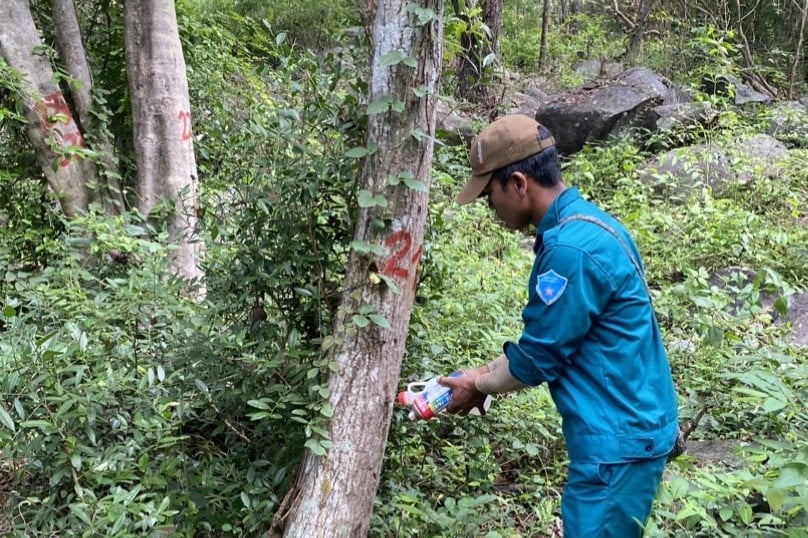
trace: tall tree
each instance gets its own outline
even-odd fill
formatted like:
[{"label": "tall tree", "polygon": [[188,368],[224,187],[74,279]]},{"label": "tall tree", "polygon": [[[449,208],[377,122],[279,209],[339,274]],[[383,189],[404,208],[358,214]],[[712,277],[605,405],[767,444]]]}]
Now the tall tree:
[{"label": "tall tree", "polygon": [[172,205],[171,231],[172,241],[176,246],[173,252],[173,264],[178,273],[187,279],[201,282],[202,272],[198,262],[203,244],[192,239],[197,219],[195,210],[197,173],[193,147],[190,107],[186,71],[173,0],[126,0],[124,17],[126,62],[132,108],[135,153],[137,162],[137,208],[147,216],[158,203],[167,202]]},{"label": "tall tree", "polygon": [[[0,52],[7,65],[18,73],[20,93],[17,97],[22,104],[23,113],[27,121],[27,135],[35,151],[38,163],[51,188],[59,198],[64,213],[70,217],[87,209],[91,202],[100,200],[91,185],[98,185],[99,178],[93,161],[82,157],[86,145],[81,127],[75,120],[68,103],[69,95],[65,96],[57,82],[57,78],[48,56],[42,53],[45,48],[33,19],[27,0],[5,0],[0,7]],[[74,77],[78,85],[84,84],[84,73],[78,72]],[[73,64],[67,67],[77,67]]]},{"label": "tall tree", "polygon": [[480,4],[472,0],[466,0],[461,4],[459,0],[453,0],[452,4],[455,15],[465,23],[466,27],[460,37],[460,54],[458,72],[457,96],[493,107],[494,91],[484,83],[484,73],[492,61],[497,49],[499,33],[502,26],[503,0],[481,0]]},{"label": "tall tree", "polygon": [[416,273],[421,253],[431,174],[437,88],[441,68],[442,16],[440,0],[378,0],[372,25],[372,54],[369,91],[368,152],[361,177],[360,205],[346,277],[333,332],[334,342],[329,352],[339,369],[329,377],[329,403],[334,415],[327,425],[329,439],[317,450],[306,451],[295,482],[277,513],[273,527],[291,537],[355,537],[367,534],[381,467],[415,291]]},{"label": "tall tree", "polygon": [[[102,126],[94,119],[95,106],[92,99],[93,79],[82,39],[81,32],[73,0],[52,0],[52,19],[59,22],[54,27],[55,44],[61,60],[71,75],[70,93],[76,112],[76,120],[87,141],[100,155],[98,162],[102,165],[100,170],[101,180],[96,182],[98,186],[95,198],[110,212],[119,212],[123,207],[123,200],[115,163],[113,145]],[[90,184],[85,180],[84,185]]]},{"label": "tall tree", "polygon": [[635,21],[630,33],[626,56],[629,61],[635,61],[639,56],[641,52],[643,40],[647,29],[647,24],[649,16],[656,0],[640,0]]},{"label": "tall tree", "polygon": [[547,35],[551,10],[551,0],[543,0],[543,6],[541,28],[540,50],[539,54],[538,65],[540,69],[544,67],[547,44]]},{"label": "tall tree", "polygon": [[795,48],[795,55],[791,67],[789,77],[789,85],[788,94],[789,98],[794,98],[794,87],[797,76],[797,71],[805,56],[803,50],[804,39],[806,24],[808,17],[808,0],[803,0],[801,8],[796,0],[791,0],[795,7],[799,10],[800,14],[798,18],[798,35]]},{"label": "tall tree", "polygon": [[[110,212],[121,212],[125,203],[117,177],[113,145],[94,119],[93,76],[83,43],[73,0],[52,0],[53,36],[60,57],[52,59],[36,25],[27,0],[4,0],[0,5],[0,55],[17,76],[16,97],[22,104],[29,141],[35,152],[39,166],[50,187],[59,198],[63,212],[68,218],[87,210],[91,203],[97,203]],[[159,203],[167,202],[171,216],[169,228],[176,247],[171,262],[176,273],[189,281],[201,281],[202,274],[198,264],[199,244],[193,240],[196,171],[191,134],[190,108],[184,62],[173,0],[128,0],[125,5],[125,21],[127,72],[133,116],[135,157],[138,169],[134,189],[138,196],[137,206],[145,216]]]}]

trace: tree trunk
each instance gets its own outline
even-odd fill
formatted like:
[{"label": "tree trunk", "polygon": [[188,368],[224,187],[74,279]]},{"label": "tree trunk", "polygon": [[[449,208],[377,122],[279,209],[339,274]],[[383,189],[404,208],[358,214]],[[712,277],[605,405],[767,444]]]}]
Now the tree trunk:
[{"label": "tree trunk", "polygon": [[33,21],[27,0],[4,0],[0,6],[0,52],[8,65],[20,74],[21,95],[19,95],[25,117],[28,121],[27,134],[36,154],[37,160],[51,188],[59,198],[63,212],[69,217],[86,210],[93,197],[87,186],[98,182],[96,168],[90,160],[82,158],[81,150],[85,144],[81,130],[74,119],[67,101],[59,87],[54,81],[55,77],[49,59],[36,51],[44,46]]},{"label": "tree trunk", "polygon": [[[475,22],[469,18],[468,13],[461,11],[459,3],[455,0],[453,4],[457,16],[465,21],[469,28],[460,36],[461,54],[460,65],[458,69],[458,97],[476,102],[490,108],[495,105],[494,101],[496,97],[494,89],[485,84],[484,76],[487,66],[486,60],[490,55],[495,53],[498,47],[498,36],[500,31],[503,7],[503,0],[483,0],[481,15],[481,22],[488,28],[490,33],[487,38],[482,39],[478,33],[470,28]],[[465,9],[469,10],[473,5],[471,0],[465,0]]]},{"label": "tree trunk", "polygon": [[642,44],[647,25],[647,21],[654,4],[655,0],[641,0],[636,18],[630,36],[626,56],[629,61],[635,61],[639,56],[642,48]]},{"label": "tree trunk", "polygon": [[[794,99],[794,88],[797,76],[797,67],[802,64],[804,35],[806,25],[806,21],[808,18],[808,0],[803,0],[803,5],[800,11],[799,26],[797,44],[796,44],[794,61],[791,67],[789,79],[788,99]],[[797,6],[796,2],[793,3]]]},{"label": "tree trunk", "polygon": [[52,7],[55,41],[60,58],[73,79],[69,90],[77,113],[76,118],[80,130],[93,148],[101,154],[104,165],[104,181],[98,181],[93,198],[100,202],[109,214],[120,213],[123,208],[123,198],[119,183],[116,178],[117,168],[115,163],[113,146],[103,130],[99,129],[92,113],[94,108],[91,91],[93,87],[92,78],[83,43],[73,0],[53,0]]},{"label": "tree trunk", "polygon": [[539,69],[543,69],[546,55],[547,39],[547,34],[551,9],[551,0],[544,0],[543,5],[541,29],[540,50],[538,64]]},{"label": "tree trunk", "polygon": [[[403,105],[403,112],[390,111],[369,116],[367,139],[368,146],[378,145],[378,150],[366,158],[360,188],[386,198],[387,208],[371,207],[359,210],[354,238],[359,243],[381,245],[385,253],[377,258],[353,250],[348,264],[344,290],[334,329],[334,344],[329,355],[340,367],[329,379],[329,402],[334,414],[327,427],[332,445],[322,456],[306,451],[295,483],[273,521],[274,533],[284,526],[284,536],[296,538],[362,537],[367,534],[381,467],[415,291],[417,268],[421,254],[428,199],[435,127],[435,108],[441,64],[442,22],[441,1],[421,0],[415,6],[408,0],[379,0],[376,7],[372,36],[373,47],[369,91],[371,104],[388,97]],[[373,312],[389,321],[389,329],[373,323],[361,329],[353,319],[358,312]],[[385,67],[384,59],[397,51],[418,63],[413,69],[402,63]],[[427,188],[416,189],[413,179],[422,182]],[[416,17],[435,14],[425,22]],[[386,283],[394,283],[397,291]]]},{"label": "tree trunk", "polygon": [[175,246],[171,260],[174,271],[188,281],[199,285],[197,293],[204,294],[202,283],[203,274],[198,262],[202,252],[202,242],[192,240],[197,219],[195,207],[197,174],[192,137],[190,106],[185,64],[177,24],[173,0],[126,0],[124,8],[124,21],[126,65],[132,106],[134,144],[137,167],[137,207],[142,214],[147,215],[159,204],[167,204],[171,215],[169,225],[170,239]]}]

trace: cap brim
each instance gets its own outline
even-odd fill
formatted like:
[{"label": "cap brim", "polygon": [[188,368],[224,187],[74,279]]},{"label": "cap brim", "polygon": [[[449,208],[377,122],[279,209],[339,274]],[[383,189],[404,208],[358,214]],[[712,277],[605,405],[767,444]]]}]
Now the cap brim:
[{"label": "cap brim", "polygon": [[475,201],[480,195],[488,184],[492,174],[489,173],[481,176],[472,176],[471,178],[464,187],[457,195],[455,199],[456,203],[461,205],[468,204]]}]

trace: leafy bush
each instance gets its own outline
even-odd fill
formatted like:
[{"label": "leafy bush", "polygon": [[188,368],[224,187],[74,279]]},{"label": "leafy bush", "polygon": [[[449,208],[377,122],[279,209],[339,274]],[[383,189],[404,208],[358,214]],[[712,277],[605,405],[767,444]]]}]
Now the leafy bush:
[{"label": "leafy bush", "polygon": [[37,274],[18,270],[2,304],[6,327],[0,339],[3,379],[0,442],[3,458],[20,469],[13,492],[15,525],[20,535],[32,532],[116,535],[126,529],[147,532],[167,523],[188,504],[181,492],[188,460],[181,453],[187,439],[179,429],[189,405],[176,389],[181,377],[172,365],[183,349],[183,333],[174,333],[178,324],[190,321],[195,308],[181,299],[179,283],[167,278],[155,279],[155,275],[166,275],[166,235],[149,240],[146,227],[126,224],[125,219],[89,215],[66,223],[67,232],[47,245],[50,264]]}]

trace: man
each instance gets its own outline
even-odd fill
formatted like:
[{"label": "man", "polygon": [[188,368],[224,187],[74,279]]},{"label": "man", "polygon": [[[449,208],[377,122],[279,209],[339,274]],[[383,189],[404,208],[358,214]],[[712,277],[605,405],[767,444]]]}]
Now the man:
[{"label": "man", "polygon": [[513,230],[537,225],[534,249],[536,256],[529,279],[529,297],[523,312],[524,329],[518,341],[504,344],[504,354],[489,364],[458,377],[439,379],[454,390],[448,412],[464,414],[481,404],[486,396],[546,383],[560,415],[569,459],[568,475],[561,502],[565,538],[628,537],[641,536],[668,456],[674,446],[678,428],[676,398],[665,351],[642,271],[640,256],[631,238],[617,220],[582,198],[576,188],[567,188],[562,181],[554,139],[547,129],[525,115],[506,115],[482,129],[470,148],[472,176],[455,200],[464,205],[484,196],[502,223]]}]

